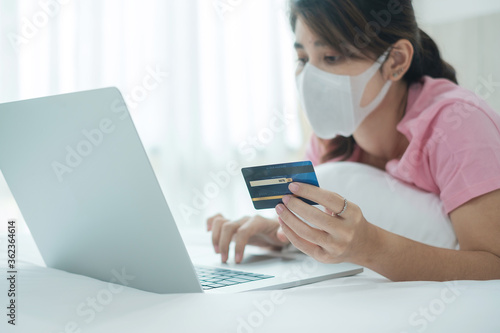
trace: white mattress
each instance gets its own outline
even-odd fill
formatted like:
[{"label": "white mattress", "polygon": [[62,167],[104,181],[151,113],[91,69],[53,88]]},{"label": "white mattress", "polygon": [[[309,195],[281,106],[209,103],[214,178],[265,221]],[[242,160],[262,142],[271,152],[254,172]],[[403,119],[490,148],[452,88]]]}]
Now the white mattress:
[{"label": "white mattress", "polygon": [[[367,269],[360,275],[332,280],[282,291],[264,291],[222,295],[194,294],[158,295],[124,287],[117,291],[115,285],[41,266],[34,245],[21,236],[19,242],[22,261],[19,263],[17,324],[15,328],[7,324],[5,314],[2,314],[1,332],[203,332],[430,332],[500,332],[500,281],[460,281],[444,283],[430,282],[414,282],[394,283]],[[192,255],[206,243],[193,242],[188,246]],[[5,278],[2,278],[1,294],[7,305]],[[0,263],[6,272],[6,251],[2,249]],[[97,300],[95,311],[89,304],[93,299]],[[4,238],[0,243],[3,249],[6,245]]]}]

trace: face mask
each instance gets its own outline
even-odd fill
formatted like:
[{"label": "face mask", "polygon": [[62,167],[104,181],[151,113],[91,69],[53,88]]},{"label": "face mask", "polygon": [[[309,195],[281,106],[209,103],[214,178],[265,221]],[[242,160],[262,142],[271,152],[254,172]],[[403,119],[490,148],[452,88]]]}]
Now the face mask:
[{"label": "face mask", "polygon": [[357,76],[348,76],[332,74],[321,70],[309,63],[306,64],[302,72],[295,78],[302,106],[316,135],[323,139],[331,139],[339,135],[347,137],[351,136],[357,128],[368,115],[375,110],[385,97],[393,81],[388,80],[376,98],[368,106],[361,107],[361,100],[366,87],[375,74],[381,67],[388,55],[388,50],[365,72]]}]

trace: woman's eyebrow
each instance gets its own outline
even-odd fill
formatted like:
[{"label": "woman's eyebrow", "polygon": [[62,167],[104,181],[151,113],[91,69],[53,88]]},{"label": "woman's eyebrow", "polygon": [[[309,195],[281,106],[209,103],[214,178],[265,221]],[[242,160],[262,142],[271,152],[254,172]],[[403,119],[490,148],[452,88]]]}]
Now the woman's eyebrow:
[{"label": "woman's eyebrow", "polygon": [[329,45],[323,40],[318,40],[314,42],[314,46],[317,47],[328,47]]},{"label": "woman's eyebrow", "polygon": [[[314,42],[314,46],[318,48],[329,47],[328,43],[322,40],[318,40]],[[294,43],[294,48],[297,49],[304,49],[304,46],[301,44],[297,42]]]}]

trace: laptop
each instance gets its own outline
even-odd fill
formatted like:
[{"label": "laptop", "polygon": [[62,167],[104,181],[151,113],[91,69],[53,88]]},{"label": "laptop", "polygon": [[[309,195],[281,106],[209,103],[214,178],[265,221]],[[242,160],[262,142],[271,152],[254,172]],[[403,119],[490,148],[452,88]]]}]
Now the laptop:
[{"label": "laptop", "polygon": [[321,264],[300,253],[290,253],[248,256],[243,264],[221,264],[219,258],[207,249],[207,257],[200,256],[193,265],[121,94],[117,88],[106,88],[8,103],[0,104],[0,168],[47,266],[53,268],[127,286],[154,293],[215,293],[284,288],[360,273],[363,268],[350,264]]}]

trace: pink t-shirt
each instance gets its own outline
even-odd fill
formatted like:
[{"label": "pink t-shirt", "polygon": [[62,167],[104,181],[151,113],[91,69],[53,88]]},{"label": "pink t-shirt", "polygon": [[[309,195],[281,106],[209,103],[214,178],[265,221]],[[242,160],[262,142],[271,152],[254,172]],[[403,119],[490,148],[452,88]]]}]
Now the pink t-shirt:
[{"label": "pink t-shirt", "polygon": [[[473,93],[445,79],[434,79],[425,75],[421,82],[410,85],[406,113],[396,129],[406,136],[410,144],[401,158],[390,160],[385,167],[386,171],[397,179],[428,192],[432,192],[440,196],[447,214],[472,199],[500,188],[500,115]],[[306,158],[316,165],[320,164],[320,159],[324,152],[317,138],[313,135],[306,152]],[[354,153],[347,161],[359,162],[361,148],[356,144]],[[339,157],[328,162],[340,161]]]}]

